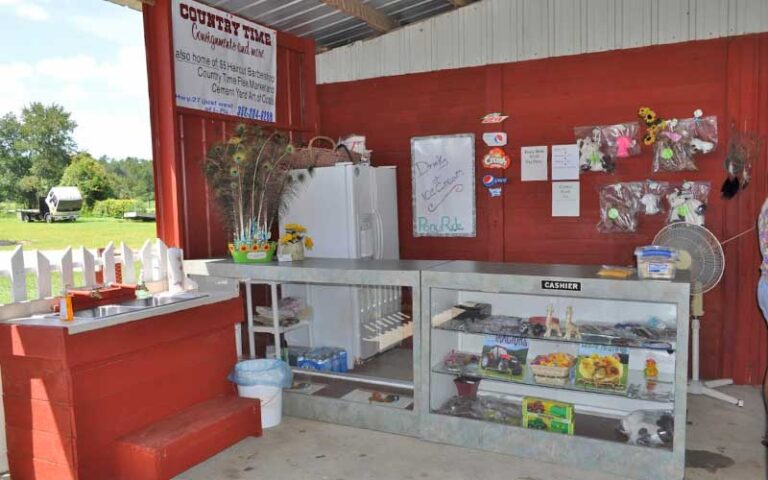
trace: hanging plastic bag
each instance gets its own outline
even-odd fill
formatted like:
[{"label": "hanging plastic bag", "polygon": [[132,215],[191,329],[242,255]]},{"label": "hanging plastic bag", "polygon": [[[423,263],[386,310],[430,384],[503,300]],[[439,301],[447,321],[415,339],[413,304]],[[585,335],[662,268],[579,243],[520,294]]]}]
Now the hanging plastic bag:
[{"label": "hanging plastic bag", "polygon": [[698,109],[694,113],[694,117],[685,119],[679,121],[679,128],[687,133],[689,151],[691,155],[708,154],[716,149],[718,142],[718,137],[717,116],[703,116],[702,110]]},{"label": "hanging plastic bag", "polygon": [[612,172],[614,168],[614,164],[609,156],[605,153],[601,127],[597,126],[584,126],[574,128],[574,132],[579,150],[579,161],[581,172]]},{"label": "hanging plastic bag", "polygon": [[682,128],[677,120],[670,120],[666,122],[665,127],[657,133],[654,148],[653,171],[658,172],[691,171],[698,170],[689,146],[690,138],[690,133],[684,128]]},{"label": "hanging plastic bag", "polygon": [[638,213],[640,209],[640,204],[637,192],[637,187],[629,183],[614,183],[616,184],[605,185],[600,188],[599,196],[600,206],[600,213],[601,219],[597,226],[598,231],[602,233],[629,233],[637,231],[638,223]]},{"label": "hanging plastic bag", "polygon": [[288,364],[281,360],[269,359],[255,359],[238,362],[228,377],[228,379],[237,385],[242,386],[251,386],[260,385],[287,388],[292,385],[292,372]]},{"label": "hanging plastic bag", "polygon": [[669,206],[669,211],[667,223],[685,222],[701,226],[705,225],[705,217],[710,189],[710,182],[685,182],[681,185],[673,188],[667,196],[667,202]]},{"label": "hanging plastic bag", "polygon": [[656,215],[666,212],[666,205],[664,201],[665,197],[670,193],[670,186],[669,182],[665,182],[648,180],[642,183],[642,188],[640,194],[640,202],[643,214],[648,215]]},{"label": "hanging plastic bag", "polygon": [[639,139],[640,126],[638,122],[629,122],[625,123],[600,127],[603,141],[606,147],[605,150],[607,155],[614,161],[618,158],[625,158],[641,154],[641,149]]}]

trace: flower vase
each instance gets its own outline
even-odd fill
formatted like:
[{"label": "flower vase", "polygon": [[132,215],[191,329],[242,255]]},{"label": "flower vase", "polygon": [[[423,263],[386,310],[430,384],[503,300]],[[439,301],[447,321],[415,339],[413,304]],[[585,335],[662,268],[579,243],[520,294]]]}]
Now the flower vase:
[{"label": "flower vase", "polygon": [[274,242],[255,243],[240,243],[236,244],[230,243],[229,248],[230,253],[235,263],[270,263],[273,259],[277,244]]},{"label": "flower vase", "polygon": [[297,261],[304,260],[305,256],[304,247],[303,242],[299,241],[300,242],[292,242],[280,245],[278,252],[278,258],[282,257],[289,256],[291,261]]}]

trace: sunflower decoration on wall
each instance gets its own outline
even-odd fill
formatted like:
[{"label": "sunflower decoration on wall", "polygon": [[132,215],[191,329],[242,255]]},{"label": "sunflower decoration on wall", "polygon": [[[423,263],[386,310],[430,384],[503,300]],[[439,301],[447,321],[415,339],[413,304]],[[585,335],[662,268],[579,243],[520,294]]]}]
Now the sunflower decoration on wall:
[{"label": "sunflower decoration on wall", "polygon": [[210,190],[217,202],[231,235],[230,252],[237,261],[270,261],[277,245],[271,239],[271,231],[280,214],[284,213],[290,203],[295,197],[300,183],[306,180],[306,176],[292,176],[290,172],[294,162],[296,150],[287,136],[275,131],[267,131],[255,125],[238,124],[234,129],[231,136],[223,142],[213,145],[208,152],[203,166]]}]

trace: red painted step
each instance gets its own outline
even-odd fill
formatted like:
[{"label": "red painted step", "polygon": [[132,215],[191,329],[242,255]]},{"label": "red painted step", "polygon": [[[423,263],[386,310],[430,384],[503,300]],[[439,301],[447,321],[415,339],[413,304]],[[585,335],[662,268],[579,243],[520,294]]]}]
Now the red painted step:
[{"label": "red painted step", "polygon": [[115,471],[118,479],[133,480],[155,480],[168,479],[184,471],[249,436],[261,436],[260,402],[255,399],[246,399],[235,396],[224,396],[200,403],[121,438],[115,444]]}]

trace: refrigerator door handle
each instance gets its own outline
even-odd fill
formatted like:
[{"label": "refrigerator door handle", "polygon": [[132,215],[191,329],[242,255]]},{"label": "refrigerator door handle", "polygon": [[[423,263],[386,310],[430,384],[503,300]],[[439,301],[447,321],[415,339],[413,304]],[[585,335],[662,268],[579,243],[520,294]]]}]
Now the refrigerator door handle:
[{"label": "refrigerator door handle", "polygon": [[378,210],[374,210],[375,226],[376,231],[375,234],[375,239],[374,243],[375,247],[374,258],[377,259],[383,259],[383,245],[384,241],[383,226],[383,221],[381,216]]}]

